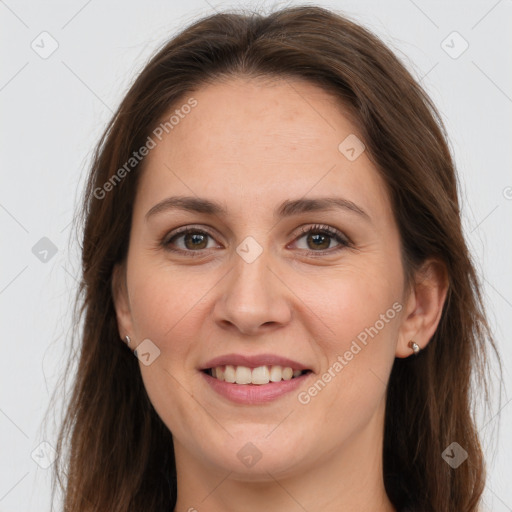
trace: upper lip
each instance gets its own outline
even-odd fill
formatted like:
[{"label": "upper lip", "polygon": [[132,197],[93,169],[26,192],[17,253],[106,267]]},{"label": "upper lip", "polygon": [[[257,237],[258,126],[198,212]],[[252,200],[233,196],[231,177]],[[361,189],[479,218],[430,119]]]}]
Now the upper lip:
[{"label": "upper lip", "polygon": [[284,367],[290,367],[294,370],[306,370],[310,369],[305,365],[291,359],[273,354],[244,355],[242,354],[226,354],[214,358],[205,363],[201,369],[204,370],[226,365],[241,366],[245,366],[250,368],[254,368],[262,366],[274,366],[278,365]]}]

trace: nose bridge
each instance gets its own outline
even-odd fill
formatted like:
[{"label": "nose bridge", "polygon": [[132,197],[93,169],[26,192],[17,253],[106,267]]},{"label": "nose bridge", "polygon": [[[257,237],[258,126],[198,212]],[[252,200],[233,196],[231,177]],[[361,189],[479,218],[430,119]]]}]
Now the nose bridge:
[{"label": "nose bridge", "polygon": [[234,268],[226,282],[217,309],[216,316],[218,321],[235,325],[241,331],[248,333],[255,333],[262,325],[287,323],[290,317],[289,305],[284,289],[272,271],[272,255],[270,249],[261,245],[252,237],[247,237],[236,249],[233,262]]},{"label": "nose bridge", "polygon": [[[250,247],[250,244],[242,244],[237,249],[237,256],[235,259],[235,270],[232,285],[233,287],[232,292],[237,293],[243,296],[247,294],[254,295],[259,299],[265,298],[266,292],[268,292],[268,281],[270,272],[268,268],[270,263],[269,258],[269,250],[262,251],[258,256],[254,254],[255,249]],[[247,251],[247,245],[249,246]]]}]

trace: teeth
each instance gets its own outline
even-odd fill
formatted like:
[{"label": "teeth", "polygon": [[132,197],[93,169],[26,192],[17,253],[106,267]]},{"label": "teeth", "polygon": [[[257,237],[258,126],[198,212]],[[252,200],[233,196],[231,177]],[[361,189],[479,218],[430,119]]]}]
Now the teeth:
[{"label": "teeth", "polygon": [[250,384],[252,380],[252,373],[250,368],[242,366],[238,366],[236,369],[236,383],[239,384]]},{"label": "teeth", "polygon": [[293,372],[292,368],[288,367],[284,367],[282,371],[282,376],[283,380],[291,380],[293,376]]},{"label": "teeth", "polygon": [[272,366],[270,370],[270,381],[273,382],[278,382],[282,380],[282,367],[280,366]]},{"label": "teeth", "polygon": [[274,366],[261,366],[253,369],[243,366],[226,365],[225,367],[217,367],[211,369],[211,375],[219,380],[242,385],[249,384],[262,385],[271,382],[279,382],[282,380],[288,381],[303,374],[301,370],[294,370],[290,367],[282,367],[278,365]]},{"label": "teeth", "polygon": [[260,367],[255,368],[252,370],[251,383],[254,384],[268,384],[269,382],[269,371],[267,366],[262,366]]},{"label": "teeth", "polygon": [[225,381],[230,383],[234,383],[236,379],[235,372],[235,368],[231,365],[226,365],[224,372],[224,377]]}]

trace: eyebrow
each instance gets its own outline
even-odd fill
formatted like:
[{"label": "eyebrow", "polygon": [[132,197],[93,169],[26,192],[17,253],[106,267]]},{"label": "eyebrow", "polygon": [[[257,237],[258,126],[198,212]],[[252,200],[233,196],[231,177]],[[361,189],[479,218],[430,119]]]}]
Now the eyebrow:
[{"label": "eyebrow", "polygon": [[[370,217],[365,211],[352,201],[339,197],[322,197],[322,198],[286,200],[278,207],[273,215],[282,218],[309,212],[328,211],[340,209],[357,214],[366,220],[371,221]],[[201,213],[209,215],[227,215],[227,210],[219,203],[203,198],[188,196],[176,196],[167,198],[153,206],[145,215],[146,220],[157,214],[171,210],[181,210],[189,212]]]}]

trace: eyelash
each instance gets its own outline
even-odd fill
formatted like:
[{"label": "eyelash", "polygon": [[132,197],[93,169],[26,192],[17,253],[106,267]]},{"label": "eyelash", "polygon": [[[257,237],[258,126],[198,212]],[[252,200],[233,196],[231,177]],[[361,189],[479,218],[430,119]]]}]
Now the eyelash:
[{"label": "eyelash", "polygon": [[[326,225],[317,225],[302,227],[299,235],[293,240],[295,241],[301,238],[305,235],[311,233],[328,235],[340,244],[334,248],[318,251],[301,249],[306,255],[316,257],[337,252],[345,248],[353,246],[351,241],[343,233],[336,229]],[[165,250],[175,253],[189,255],[193,257],[199,257],[204,256],[204,252],[209,249],[191,250],[175,249],[170,247],[171,243],[177,238],[189,233],[204,234],[214,239],[212,235],[203,229],[190,226],[178,230],[170,235],[167,235],[162,239],[161,244]]]}]

